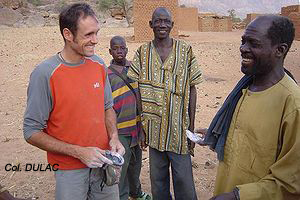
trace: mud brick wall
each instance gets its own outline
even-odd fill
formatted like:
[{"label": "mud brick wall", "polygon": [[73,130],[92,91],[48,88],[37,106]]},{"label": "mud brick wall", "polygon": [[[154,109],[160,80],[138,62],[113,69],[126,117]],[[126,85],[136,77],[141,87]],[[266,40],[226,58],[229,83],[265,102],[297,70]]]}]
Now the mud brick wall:
[{"label": "mud brick wall", "polygon": [[247,13],[246,21],[246,25],[247,25],[257,17],[260,16],[264,15],[263,14],[253,13],[249,13],[248,15]]},{"label": "mud brick wall", "polygon": [[214,17],[218,15],[215,13],[203,12],[199,12],[198,15],[198,17],[202,18],[209,17]]},{"label": "mud brick wall", "polygon": [[210,17],[207,17],[203,18],[199,17],[198,20],[198,30],[201,32],[213,32],[214,30],[214,18]]},{"label": "mud brick wall", "polygon": [[134,28],[134,33],[135,41],[138,42],[142,42],[152,40],[154,37],[152,29],[149,26],[149,21],[151,20],[153,11],[158,7],[164,7],[168,8],[171,12],[172,14],[172,18],[174,22],[174,26],[171,32],[171,37],[178,37],[178,22],[177,18],[178,6],[178,0],[134,0],[133,6]]},{"label": "mud brick wall", "polygon": [[290,5],[292,6],[282,7],[281,10],[281,15],[284,16],[288,17],[290,13],[295,12],[300,12],[300,5]]},{"label": "mud brick wall", "polygon": [[214,31],[217,32],[227,32],[232,31],[232,22],[230,18],[226,17],[227,18],[215,18],[214,21]]},{"label": "mud brick wall", "polygon": [[225,32],[232,31],[232,22],[230,18],[226,17],[222,18],[216,17],[199,17],[198,21],[199,27],[198,25],[198,30],[201,32]]},{"label": "mud brick wall", "polygon": [[194,8],[190,7],[191,8],[178,8],[178,14],[177,18],[178,22],[178,29],[182,31],[198,31],[198,8]]},{"label": "mud brick wall", "polygon": [[233,22],[229,17],[228,20],[228,24],[227,22],[228,30],[228,31],[232,31],[233,27]]},{"label": "mud brick wall", "polygon": [[292,6],[282,7],[281,10],[281,15],[287,17],[288,17],[293,21],[295,28],[295,40],[299,40],[300,42],[300,5],[290,5]]},{"label": "mud brick wall", "polygon": [[300,41],[300,11],[298,12],[291,12],[288,17],[293,21],[295,29],[295,40],[296,40]]}]

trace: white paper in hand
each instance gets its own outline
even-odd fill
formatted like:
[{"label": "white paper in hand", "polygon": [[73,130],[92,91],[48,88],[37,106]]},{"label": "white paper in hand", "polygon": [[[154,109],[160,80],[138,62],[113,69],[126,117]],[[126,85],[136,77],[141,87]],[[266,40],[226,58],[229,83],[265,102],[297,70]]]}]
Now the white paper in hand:
[{"label": "white paper in hand", "polygon": [[200,144],[202,144],[204,140],[204,138],[203,138],[198,134],[192,132],[188,130],[186,130],[186,134],[189,139],[193,142]]}]

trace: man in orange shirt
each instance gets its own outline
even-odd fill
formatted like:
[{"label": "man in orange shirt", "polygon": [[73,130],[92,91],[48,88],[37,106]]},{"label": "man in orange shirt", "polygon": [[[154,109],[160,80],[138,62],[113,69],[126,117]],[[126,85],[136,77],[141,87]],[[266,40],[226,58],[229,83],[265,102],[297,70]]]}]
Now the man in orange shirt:
[{"label": "man in orange shirt", "polygon": [[112,107],[113,103],[111,89],[103,60],[94,54],[94,46],[98,43],[97,34],[99,30],[99,23],[93,10],[86,3],[78,3],[70,6],[60,13],[59,20],[60,30],[65,42],[64,50],[36,66],[30,77],[27,105],[24,118],[24,136],[27,142],[47,152],[48,162],[59,169],[55,172],[56,184],[56,200],[76,199],[105,199],[113,200],[119,198],[118,185],[108,186],[103,184],[103,164],[112,164],[112,161],[105,157],[105,149],[124,155],[124,148],[118,138],[115,113]]}]

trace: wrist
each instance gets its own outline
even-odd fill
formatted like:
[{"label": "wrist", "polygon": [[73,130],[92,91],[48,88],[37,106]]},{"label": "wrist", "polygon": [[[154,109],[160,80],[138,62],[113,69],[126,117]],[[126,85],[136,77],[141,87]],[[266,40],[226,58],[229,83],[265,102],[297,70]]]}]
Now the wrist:
[{"label": "wrist", "polygon": [[73,145],[71,149],[70,156],[71,156],[75,158],[80,159],[82,154],[81,152],[82,152],[83,147],[79,146]]},{"label": "wrist", "polygon": [[108,135],[109,139],[109,140],[113,140],[117,138],[118,138],[118,129],[116,128],[114,129],[107,130]]},{"label": "wrist", "polygon": [[117,133],[112,133],[110,136],[110,140],[114,140],[118,139],[118,133],[116,132]]}]

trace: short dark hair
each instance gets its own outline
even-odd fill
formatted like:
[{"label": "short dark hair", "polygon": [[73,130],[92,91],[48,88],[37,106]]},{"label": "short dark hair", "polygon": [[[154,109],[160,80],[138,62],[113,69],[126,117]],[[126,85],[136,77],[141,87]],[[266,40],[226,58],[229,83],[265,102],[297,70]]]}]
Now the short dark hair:
[{"label": "short dark hair", "polygon": [[295,30],[293,22],[288,18],[287,17],[279,16],[272,16],[273,18],[272,23],[268,30],[267,35],[267,37],[271,40],[271,44],[273,45],[281,43],[286,43],[288,46],[288,52],[293,42],[295,35]]},{"label": "short dark hair", "polygon": [[158,7],[153,11],[152,16],[151,20],[152,19],[153,20],[157,14],[157,13],[161,14],[162,12],[168,14],[172,19],[172,15],[169,9],[165,7]]},{"label": "short dark hair", "polygon": [[91,16],[96,17],[96,15],[92,8],[88,4],[84,3],[76,3],[67,7],[60,13],[59,17],[59,21],[60,31],[63,36],[63,30],[64,28],[68,28],[71,32],[72,34],[76,36],[78,25],[78,21],[81,17],[84,18],[88,16]]},{"label": "short dark hair", "polygon": [[114,46],[113,45],[113,42],[116,40],[124,42],[125,46],[126,45],[126,41],[125,38],[124,38],[121,36],[113,36],[115,37],[111,38],[110,43],[110,47]]}]

